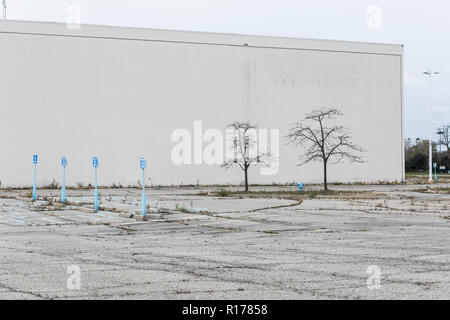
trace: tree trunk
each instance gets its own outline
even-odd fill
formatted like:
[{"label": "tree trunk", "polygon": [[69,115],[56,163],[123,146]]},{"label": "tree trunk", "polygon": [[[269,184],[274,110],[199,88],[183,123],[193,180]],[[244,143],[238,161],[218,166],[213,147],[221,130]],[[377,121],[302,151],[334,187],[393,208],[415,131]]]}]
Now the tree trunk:
[{"label": "tree trunk", "polygon": [[247,193],[248,189],[248,168],[246,164],[245,167],[245,171],[244,169],[245,175],[245,190]]},{"label": "tree trunk", "polygon": [[327,177],[327,161],[325,161],[323,162],[324,168],[324,190],[326,191],[328,190]]}]

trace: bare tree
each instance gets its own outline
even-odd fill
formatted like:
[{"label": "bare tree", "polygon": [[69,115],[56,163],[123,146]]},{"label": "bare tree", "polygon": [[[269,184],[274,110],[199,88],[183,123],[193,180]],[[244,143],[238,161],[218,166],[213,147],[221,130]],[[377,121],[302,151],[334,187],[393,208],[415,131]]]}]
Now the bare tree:
[{"label": "bare tree", "polygon": [[270,152],[262,152],[256,149],[256,141],[254,136],[251,131],[257,129],[257,125],[252,124],[248,121],[237,122],[239,121],[227,125],[227,128],[233,129],[235,136],[233,142],[234,159],[226,159],[222,166],[223,168],[228,169],[237,164],[244,172],[245,182],[245,191],[249,191],[248,184],[248,171],[251,166],[263,165],[264,166],[269,166],[272,158],[273,158]]},{"label": "bare tree", "polygon": [[327,126],[326,121],[334,120],[339,116],[343,116],[342,112],[335,108],[318,108],[305,116],[303,121],[294,124],[286,137],[289,142],[307,148],[305,154],[299,157],[300,161],[299,165],[303,165],[310,162],[319,161],[323,161],[323,168],[324,190],[328,190],[327,177],[327,164],[333,159],[336,164],[345,158],[351,162],[364,162],[363,159],[356,154],[364,150],[350,141],[351,137],[345,127],[340,125],[332,126]]},{"label": "bare tree", "polygon": [[438,145],[442,145],[446,147],[447,148],[447,152],[450,152],[450,139],[449,132],[450,126],[448,125],[445,126],[439,130],[440,138],[438,144]]}]

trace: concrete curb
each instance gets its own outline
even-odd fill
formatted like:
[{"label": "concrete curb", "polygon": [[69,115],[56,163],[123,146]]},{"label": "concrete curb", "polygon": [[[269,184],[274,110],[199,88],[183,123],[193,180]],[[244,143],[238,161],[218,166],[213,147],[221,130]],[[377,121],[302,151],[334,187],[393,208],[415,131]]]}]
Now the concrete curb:
[{"label": "concrete curb", "polygon": [[76,210],[88,213],[93,213],[97,212],[97,211],[91,208],[82,207],[78,207],[77,209],[76,207]]},{"label": "concrete curb", "polygon": [[15,199],[18,200],[28,202],[33,202],[32,198],[29,198],[20,196],[16,196]]},{"label": "concrete curb", "polygon": [[136,215],[134,217],[136,221],[147,221],[149,220],[148,216]]},{"label": "concrete curb", "polygon": [[130,213],[121,212],[120,214],[119,212],[119,217],[126,218],[133,218],[134,216],[134,214]]}]

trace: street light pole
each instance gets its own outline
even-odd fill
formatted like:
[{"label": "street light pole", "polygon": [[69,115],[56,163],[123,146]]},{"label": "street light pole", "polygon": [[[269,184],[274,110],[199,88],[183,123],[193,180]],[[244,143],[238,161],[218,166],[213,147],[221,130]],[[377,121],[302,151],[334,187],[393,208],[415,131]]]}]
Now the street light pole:
[{"label": "street light pole", "polygon": [[438,135],[439,133],[439,153],[443,152],[442,151],[442,136],[444,133],[443,129],[439,129],[437,133]]},{"label": "street light pole", "polygon": [[433,166],[432,159],[432,76],[440,73],[431,70],[427,70],[427,71],[422,72],[429,77],[429,93],[428,114],[428,123],[429,143],[428,141],[429,147],[429,182],[431,183],[433,182],[433,178],[432,167]]},{"label": "street light pole", "polygon": [[441,160],[440,157],[441,159],[442,147],[442,136],[444,133],[443,129],[439,129],[437,133],[438,135],[439,133],[439,146],[438,161],[439,171],[440,169],[441,164]]}]

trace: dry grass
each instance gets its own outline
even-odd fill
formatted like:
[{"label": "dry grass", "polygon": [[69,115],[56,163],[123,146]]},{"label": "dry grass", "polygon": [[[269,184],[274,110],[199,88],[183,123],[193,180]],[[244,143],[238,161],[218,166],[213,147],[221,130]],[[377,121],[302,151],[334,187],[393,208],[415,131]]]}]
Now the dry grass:
[{"label": "dry grass", "polygon": [[287,200],[293,200],[298,201],[304,199],[313,199],[315,198],[324,199],[384,199],[385,195],[380,193],[376,193],[368,191],[337,191],[331,190],[325,191],[321,190],[304,192],[287,190],[267,191],[247,191],[249,192],[226,190],[225,193],[222,189],[218,191],[210,192],[201,192],[194,195],[209,197],[214,196],[225,197],[229,197],[241,199],[256,198],[271,198]]}]

